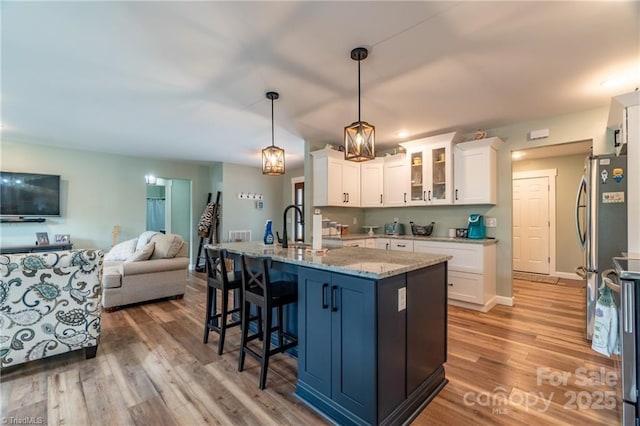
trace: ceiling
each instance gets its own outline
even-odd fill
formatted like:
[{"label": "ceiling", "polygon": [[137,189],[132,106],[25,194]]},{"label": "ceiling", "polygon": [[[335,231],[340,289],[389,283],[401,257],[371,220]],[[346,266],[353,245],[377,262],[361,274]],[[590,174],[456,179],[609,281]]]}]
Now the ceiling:
[{"label": "ceiling", "polygon": [[[220,161],[260,167],[259,151],[271,143],[271,105],[264,93],[273,89],[281,94],[274,104],[275,144],[285,148],[288,166],[302,165],[305,139],[318,146],[341,143],[344,127],[357,119],[357,63],[349,58],[352,47],[367,46],[370,56],[362,62],[362,119],[375,125],[378,148],[391,147],[405,139],[456,130],[467,132],[605,106],[613,95],[629,92],[640,84],[640,2],[327,2],[299,1],[281,2],[1,2],[1,100],[2,140],[52,145],[121,154],[202,162]],[[611,88],[600,83],[611,78],[623,78],[622,84]],[[409,136],[399,139],[398,131],[406,131]]]}]

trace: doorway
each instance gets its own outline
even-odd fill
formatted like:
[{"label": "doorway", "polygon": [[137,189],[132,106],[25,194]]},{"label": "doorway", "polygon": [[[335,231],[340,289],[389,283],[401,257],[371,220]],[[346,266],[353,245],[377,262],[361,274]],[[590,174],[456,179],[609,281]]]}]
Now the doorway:
[{"label": "doorway", "polygon": [[304,200],[305,192],[304,177],[292,178],[292,204],[296,205],[303,212],[303,216],[301,218],[298,212],[293,209],[293,223],[295,224],[294,229],[294,241],[300,242],[304,242],[305,236],[303,220],[304,218]]},{"label": "doorway", "polygon": [[147,183],[146,198],[146,230],[161,232],[167,234],[171,233],[180,235],[190,248],[191,232],[191,208],[192,204],[191,181],[184,179],[162,178],[157,178],[156,184]]},{"label": "doorway", "polygon": [[[526,149],[512,152],[513,193],[512,219],[514,227],[512,230],[513,266],[514,271],[541,270],[536,268],[540,267],[545,271],[544,260],[548,266],[548,272],[535,272],[539,275],[547,274],[551,277],[574,280],[580,280],[574,269],[583,264],[583,253],[577,238],[574,224],[576,191],[583,173],[584,161],[591,152],[592,140],[580,141]],[[549,194],[548,199],[548,243],[541,242],[548,248],[547,260],[544,252],[533,246],[530,252],[534,254],[534,261],[522,260],[528,257],[523,251],[523,236],[521,232],[524,220],[517,212],[526,209],[518,206],[518,180],[548,177]],[[527,214],[535,214],[534,207],[526,207]],[[530,240],[524,248],[524,250],[534,244]],[[538,221],[539,226],[544,224],[544,217]]]}]

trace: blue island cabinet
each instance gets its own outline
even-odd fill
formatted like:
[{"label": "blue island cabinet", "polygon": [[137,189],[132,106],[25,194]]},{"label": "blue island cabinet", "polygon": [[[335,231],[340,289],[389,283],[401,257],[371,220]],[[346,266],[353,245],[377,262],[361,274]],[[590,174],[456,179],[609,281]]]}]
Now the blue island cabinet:
[{"label": "blue island cabinet", "polygon": [[298,308],[298,379],[296,395],[331,420],[342,425],[398,424],[414,418],[421,410],[446,384],[443,364],[446,360],[446,320],[447,310],[446,262],[378,280],[305,267],[300,267],[298,274],[299,291]]},{"label": "blue island cabinet", "polygon": [[298,272],[299,291],[298,316],[298,385],[295,394],[341,424],[369,424],[375,421],[376,372],[375,328],[375,281],[357,277],[308,268],[300,268]]}]

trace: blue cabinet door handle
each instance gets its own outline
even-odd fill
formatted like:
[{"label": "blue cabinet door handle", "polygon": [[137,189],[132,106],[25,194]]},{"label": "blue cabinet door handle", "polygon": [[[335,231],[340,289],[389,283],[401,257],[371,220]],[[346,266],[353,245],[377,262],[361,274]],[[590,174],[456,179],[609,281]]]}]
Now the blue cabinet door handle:
[{"label": "blue cabinet door handle", "polygon": [[337,291],[338,287],[335,285],[333,285],[331,291],[331,301],[332,307],[331,309],[333,312],[337,312],[338,311],[337,300]]},{"label": "blue cabinet door handle", "polygon": [[327,298],[327,294],[328,285],[327,283],[323,283],[322,288],[322,309],[327,309],[328,307]]}]

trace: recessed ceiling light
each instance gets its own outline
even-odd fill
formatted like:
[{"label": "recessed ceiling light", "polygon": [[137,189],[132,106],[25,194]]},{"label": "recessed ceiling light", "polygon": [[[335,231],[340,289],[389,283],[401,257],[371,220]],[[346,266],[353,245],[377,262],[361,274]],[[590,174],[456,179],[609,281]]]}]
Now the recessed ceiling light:
[{"label": "recessed ceiling light", "polygon": [[601,82],[601,86],[607,88],[619,86],[624,83],[624,79],[620,78],[611,78],[605,80]]},{"label": "recessed ceiling light", "polygon": [[522,159],[520,158],[524,157],[525,153],[520,151],[514,151],[512,154],[512,159]]},{"label": "recessed ceiling light", "polygon": [[400,138],[405,138],[409,136],[409,132],[405,130],[402,130],[397,132],[397,137]]}]

